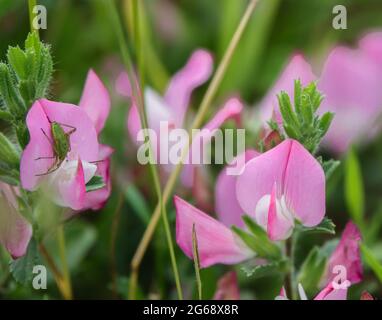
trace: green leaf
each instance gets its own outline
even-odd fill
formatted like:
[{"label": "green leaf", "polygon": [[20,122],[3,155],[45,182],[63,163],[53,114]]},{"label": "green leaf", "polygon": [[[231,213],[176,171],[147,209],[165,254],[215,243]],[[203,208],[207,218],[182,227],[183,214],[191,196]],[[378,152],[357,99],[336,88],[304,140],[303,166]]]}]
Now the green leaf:
[{"label": "green leaf", "polygon": [[360,247],[363,255],[364,260],[369,267],[370,267],[377,277],[382,284],[382,263],[378,261],[370,249],[363,243],[361,243]]},{"label": "green leaf", "polygon": [[319,122],[318,126],[321,131],[321,137],[323,137],[327,132],[331,124],[334,117],[334,113],[328,112],[326,112],[321,118],[319,121]]},{"label": "green leaf", "polygon": [[311,295],[315,293],[319,287],[319,284],[325,270],[327,260],[325,255],[321,253],[320,249],[318,247],[314,247],[309,254],[303,263],[300,269],[299,273],[297,277],[297,282],[302,284],[303,287],[308,294]]},{"label": "green leaf", "polygon": [[91,179],[86,185],[86,192],[90,192],[98,190],[104,188],[106,185],[102,177],[100,176],[96,176],[96,175],[91,178]]},{"label": "green leaf", "polygon": [[36,241],[32,238],[28,246],[26,254],[22,257],[17,259],[10,262],[10,270],[15,280],[21,284],[25,285],[31,281],[33,277],[33,267],[39,264],[40,258],[38,250]]},{"label": "green leaf", "polygon": [[248,229],[252,233],[247,233],[247,232],[234,226],[233,225],[232,229],[251,249],[255,251],[258,256],[261,257],[272,260],[277,260],[281,258],[281,251],[279,247],[273,242],[269,239],[267,233],[258,225],[253,221],[251,217],[244,215],[242,218]]},{"label": "green leaf", "polygon": [[326,161],[322,162],[322,166],[325,174],[326,180],[328,181],[332,174],[340,164],[341,163],[340,161],[331,159],[331,160]]},{"label": "green leaf", "polygon": [[133,209],[134,213],[136,213],[139,218],[146,224],[148,224],[150,219],[150,215],[151,213],[149,208],[145,199],[139,190],[135,187],[136,186],[132,184],[128,186],[128,187],[125,194],[126,199],[129,204]]},{"label": "green leaf", "polygon": [[335,225],[332,220],[326,217],[325,217],[322,222],[318,225],[314,227],[305,227],[301,225],[298,226],[301,232],[318,233],[326,233],[334,235],[335,233]]},{"label": "green leaf", "polygon": [[18,166],[19,164],[20,157],[19,153],[16,148],[3,133],[0,132],[0,161],[4,162],[9,165],[12,166]]},{"label": "green leaf", "polygon": [[364,190],[362,174],[359,162],[356,153],[354,149],[350,149],[347,158],[345,162],[345,196],[347,208],[352,218],[360,227],[363,226],[364,204]]},{"label": "green leaf", "polygon": [[255,279],[271,275],[282,273],[284,273],[288,271],[289,265],[288,261],[284,259],[284,260],[277,261],[265,264],[253,266],[251,262],[246,264],[241,265],[241,270],[245,273],[247,277],[250,277]]},{"label": "green leaf", "polygon": [[25,53],[21,48],[17,46],[18,47],[10,47],[8,48],[7,57],[9,63],[12,68],[19,79],[25,79],[29,76],[26,72],[26,68],[27,58]]}]

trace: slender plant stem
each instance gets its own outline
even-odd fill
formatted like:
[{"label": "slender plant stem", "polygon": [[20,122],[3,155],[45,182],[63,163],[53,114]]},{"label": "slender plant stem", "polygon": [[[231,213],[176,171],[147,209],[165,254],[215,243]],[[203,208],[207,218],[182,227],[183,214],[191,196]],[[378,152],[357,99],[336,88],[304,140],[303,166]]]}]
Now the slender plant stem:
[{"label": "slender plant stem", "polygon": [[[214,97],[221,82],[234,52],[246,26],[256,6],[257,0],[251,0],[232,38],[213,78],[204,96],[189,132],[200,127],[202,124],[206,113],[211,102]],[[158,202],[151,218],[132,260],[131,267],[132,271],[131,278],[136,279],[141,262],[154,233],[161,214],[161,203]],[[182,168],[183,160],[174,169],[167,182],[163,192],[163,201],[165,205],[168,202],[175,186],[177,180]],[[192,134],[189,134],[190,139],[188,145],[182,150],[182,160],[187,155],[190,146],[192,142]]]},{"label": "slender plant stem", "polygon": [[202,283],[200,273],[200,261],[199,257],[198,244],[195,226],[195,224],[193,224],[192,229],[192,238],[193,252],[194,266],[196,278],[198,292],[198,296],[199,300],[202,300]]},{"label": "slender plant stem", "polygon": [[[116,9],[115,2],[108,0],[104,2],[108,4],[112,22],[113,22],[119,43],[125,66],[126,66],[133,93],[133,97],[136,99],[142,127],[145,135],[149,139],[144,143],[148,143],[149,149],[149,157],[150,171],[154,182],[154,186],[156,191],[161,215],[162,213],[165,228],[166,238],[168,245],[178,294],[178,298],[182,301],[183,297],[179,274],[176,261],[172,239],[171,231],[169,227],[166,209],[163,200],[159,177],[158,171],[154,163],[154,156],[152,146],[148,132],[148,123],[147,116],[144,105],[144,100],[141,93],[143,88],[139,88],[139,81],[136,80],[134,76],[134,72],[130,56],[124,35],[121,22]],[[139,16],[139,12],[137,12],[135,19],[136,24],[134,27],[136,35],[136,48],[139,58],[139,69],[140,75],[143,79],[144,67],[143,52],[139,53],[142,45]],[[135,272],[130,279],[129,296],[130,299],[136,299],[136,290],[138,279],[138,272]],[[137,10],[139,7],[138,2],[136,4]]]},{"label": "slender plant stem", "polygon": [[33,25],[33,21],[35,17],[35,14],[33,12],[34,7],[37,5],[37,1],[35,0],[28,0],[29,19],[30,24],[30,28],[31,32],[35,32],[39,37],[39,33],[38,29],[35,29]]},{"label": "slender plant stem", "polygon": [[67,297],[65,298],[69,300],[73,299],[72,289],[70,277],[70,273],[67,261],[66,252],[65,236],[64,232],[64,228],[62,224],[58,226],[57,233],[57,237],[59,249],[59,251],[62,267],[62,278],[65,288]]},{"label": "slender plant stem", "polygon": [[117,280],[118,276],[116,260],[115,254],[116,248],[116,243],[118,231],[118,228],[120,220],[121,215],[121,211],[124,201],[124,196],[122,192],[123,191],[120,191],[118,197],[116,208],[114,212],[111,229],[110,252],[110,265],[112,281],[112,289],[114,297],[116,298],[118,297],[117,288]]},{"label": "slender plant stem", "polygon": [[52,273],[57,286],[63,298],[67,300],[70,300],[70,295],[66,289],[62,274],[56,265],[53,259],[50,255],[47,249],[43,243],[41,242],[39,245],[39,250],[41,254],[45,260],[48,266]]}]

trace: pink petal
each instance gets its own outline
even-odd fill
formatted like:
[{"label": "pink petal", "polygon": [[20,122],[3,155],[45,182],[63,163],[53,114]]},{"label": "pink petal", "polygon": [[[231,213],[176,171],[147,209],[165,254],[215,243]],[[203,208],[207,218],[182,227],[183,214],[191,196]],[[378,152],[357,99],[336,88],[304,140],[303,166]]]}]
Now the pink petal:
[{"label": "pink petal", "polygon": [[328,266],[327,282],[332,282],[336,274],[332,273],[335,266],[345,266],[347,273],[347,279],[352,283],[350,284],[355,284],[361,281],[363,277],[363,271],[361,261],[359,243],[361,240],[361,235],[359,230],[355,224],[350,221],[346,226],[344,230],[340,241],[335,250],[332,254],[329,261]]},{"label": "pink petal", "polygon": [[372,59],[375,61],[376,65],[380,72],[382,72],[382,32],[373,32],[368,34],[360,40],[359,45],[360,49]]},{"label": "pink petal", "polygon": [[224,105],[206,125],[202,129],[199,134],[194,137],[192,145],[188,157],[189,161],[188,164],[185,164],[183,169],[181,178],[183,183],[186,187],[190,187],[193,185],[193,181],[195,165],[191,164],[192,162],[192,154],[197,152],[202,160],[203,154],[203,147],[211,142],[211,140],[215,133],[214,129],[215,130],[222,126],[226,121],[233,119],[237,121],[240,117],[241,113],[243,109],[243,105],[239,99],[235,98],[230,98]]},{"label": "pink petal", "polygon": [[213,62],[211,54],[204,50],[199,49],[194,52],[189,59],[185,67],[176,74],[172,79],[167,89],[165,96],[165,100],[174,113],[174,118],[176,119],[176,123],[178,127],[182,126],[187,109],[189,105],[192,91],[197,87],[201,85],[208,80],[212,72],[213,66]]},{"label": "pink petal", "polygon": [[246,164],[244,172],[237,178],[236,192],[238,201],[245,212],[255,217],[256,207],[263,197],[271,194],[275,184],[281,196],[285,195],[285,201],[287,206],[301,223],[307,226],[313,226],[320,223],[325,213],[325,178],[324,173],[320,165],[303,146],[296,141],[288,139],[283,142],[274,148],[251,160]]},{"label": "pink petal", "polygon": [[[232,224],[240,227],[245,226],[240,216],[245,213],[241,208],[237,200],[235,190],[236,186],[237,176],[233,175],[228,175],[227,168],[224,168],[217,178],[215,189],[215,209],[220,221],[229,228]],[[240,164],[243,163],[240,167],[242,167],[250,160],[259,155],[258,151],[252,150],[247,150],[242,154],[235,158],[230,164],[236,167],[236,163]]]},{"label": "pink petal", "polygon": [[68,179],[57,177],[61,179],[56,179],[57,189],[56,202],[62,202],[58,204],[64,207],[69,207],[75,210],[80,210],[84,208],[85,203],[86,187],[86,182],[91,178],[85,179],[85,175],[82,162],[81,160],[77,160],[77,167],[76,171],[74,175],[70,175]]},{"label": "pink petal", "polygon": [[324,144],[332,150],[339,153],[345,152],[351,143],[358,142],[360,139],[365,138],[370,134],[375,124],[375,119],[380,112],[382,103],[382,96],[380,88],[380,82],[381,78],[374,62],[365,54],[359,50],[354,50],[343,47],[337,47],[330,54],[324,66],[321,78],[318,84],[318,89],[325,94],[325,98],[320,108],[320,112],[331,111],[335,113],[334,119],[327,134],[324,139]]},{"label": "pink petal", "polygon": [[277,188],[275,184],[272,190],[268,212],[267,229],[267,233],[269,237],[272,241],[278,241],[287,239],[291,235],[294,225],[293,221],[290,221],[290,217],[286,217],[282,214],[280,205],[278,205],[277,200]]},{"label": "pink petal", "polygon": [[107,90],[99,78],[93,70],[89,70],[86,81],[85,85],[79,105],[81,107],[84,109],[89,117],[93,122],[98,134],[103,128],[110,111],[110,98]]},{"label": "pink petal", "polygon": [[316,76],[313,73],[310,65],[306,61],[304,57],[300,54],[295,54],[290,61],[276,82],[273,87],[267,94],[260,103],[259,108],[260,108],[261,118],[262,121],[269,121],[272,117],[273,111],[275,111],[275,117],[278,122],[281,118],[279,111],[277,96],[281,91],[285,91],[291,98],[292,102],[294,101],[294,81],[300,79],[303,87],[316,80]]},{"label": "pink petal", "polygon": [[315,226],[321,222],[325,214],[325,174],[319,162],[297,141],[291,139],[291,148],[285,174],[284,189],[287,201],[293,210],[296,217],[304,226],[310,227]]},{"label": "pink petal", "polygon": [[106,185],[104,188],[86,193],[84,207],[89,208],[93,210],[100,210],[105,204],[111,193],[111,186],[110,163],[110,157],[114,150],[108,146],[100,145],[100,153],[99,158],[100,162],[97,165],[97,170],[95,174],[102,177]]},{"label": "pink petal", "polygon": [[228,264],[235,264],[245,260],[253,256],[253,254],[232,231],[221,223],[199,210],[175,195],[174,200],[176,211],[176,239],[179,246],[189,258],[193,258],[192,233],[193,225],[195,224],[201,267],[207,267],[217,263]]},{"label": "pink petal", "polygon": [[240,300],[240,295],[237,276],[236,272],[232,271],[231,272],[227,272],[224,276],[219,279],[217,286],[217,290],[213,298],[215,300]]},{"label": "pink petal", "polygon": [[[51,126],[48,120],[58,122],[67,133],[70,129],[67,125],[76,128],[76,131],[70,135],[70,140],[71,150],[67,155],[68,160],[76,160],[79,158],[89,162],[97,160],[98,154],[98,145],[97,134],[92,122],[83,109],[71,104],[61,103],[42,99],[35,102],[27,115],[26,121],[30,136],[30,140],[21,157],[20,172],[21,183],[24,189],[31,191],[37,190],[39,182],[47,176],[36,176],[47,172],[52,166],[54,159],[45,159],[35,160],[40,157],[50,157],[54,155],[51,143],[52,139],[51,132]],[[49,139],[43,134],[42,129],[46,133]]]},{"label": "pink petal", "polygon": [[17,210],[15,206],[15,199],[10,189],[12,187],[0,182],[0,208],[1,206],[0,215],[0,242],[15,260],[25,254],[30,240],[32,236],[32,226]]},{"label": "pink petal", "polygon": [[313,299],[316,300],[347,300],[347,289],[334,289],[331,283],[326,287]]},{"label": "pink petal", "polygon": [[127,73],[125,72],[121,72],[118,77],[115,84],[116,90],[120,95],[130,98],[133,96],[130,81]]}]

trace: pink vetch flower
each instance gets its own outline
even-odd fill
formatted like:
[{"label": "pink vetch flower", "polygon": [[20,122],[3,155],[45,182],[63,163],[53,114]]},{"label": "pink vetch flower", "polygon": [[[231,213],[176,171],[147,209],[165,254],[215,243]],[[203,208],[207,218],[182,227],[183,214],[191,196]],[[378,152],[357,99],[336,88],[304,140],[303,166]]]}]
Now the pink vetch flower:
[{"label": "pink vetch flower", "polygon": [[17,259],[25,254],[30,240],[32,236],[32,225],[17,211],[17,202],[15,194],[11,189],[13,187],[4,183],[0,182],[0,243],[9,253],[13,259]]},{"label": "pink vetch flower", "polygon": [[322,220],[325,214],[325,177],[323,169],[316,159],[298,142],[292,139],[288,139],[272,149],[254,158],[246,163],[243,173],[237,177],[236,192],[238,201],[244,212],[253,217],[259,225],[263,227],[271,240],[275,241],[287,239],[292,233],[296,219],[305,226],[310,227],[318,225]]},{"label": "pink vetch flower", "polygon": [[361,262],[360,250],[359,243],[361,240],[361,235],[359,230],[355,224],[351,222],[348,222],[343,232],[339,243],[334,251],[330,257],[325,278],[325,283],[333,282],[338,275],[336,271],[334,274],[335,266],[342,266],[346,268],[346,279],[342,279],[345,281],[346,280],[350,281],[350,284],[354,284],[358,283],[362,280],[363,276],[363,270]]},{"label": "pink vetch flower", "polygon": [[[371,53],[367,54],[363,49],[352,49],[344,47],[336,47],[329,55],[324,65],[318,86],[318,89],[324,93],[325,97],[319,110],[321,112],[331,111],[336,114],[329,129],[323,140],[323,144],[331,150],[337,153],[342,153],[346,151],[351,144],[369,140],[377,132],[376,119],[381,113],[382,109],[382,93],[380,89],[380,85],[382,78],[382,69],[381,62],[371,58]],[[366,39],[363,43],[365,47],[367,42],[371,42]]]},{"label": "pink vetch flower", "polygon": [[217,289],[214,295],[213,299],[216,300],[240,300],[240,293],[238,283],[237,275],[235,271],[230,271],[225,274],[218,280]]},{"label": "pink vetch flower", "polygon": [[[145,88],[144,96],[149,128],[155,131],[160,142],[158,147],[153,149],[158,159],[160,153],[161,145],[166,137],[161,138],[159,133],[161,122],[167,122],[169,131],[178,128],[183,128],[185,125],[185,118],[190,102],[191,95],[193,90],[207,81],[211,74],[213,69],[213,61],[210,53],[201,49],[197,49],[193,53],[184,67],[174,75],[169,84],[163,97],[150,88]],[[124,71],[118,78],[116,82],[116,89],[120,94],[130,98],[132,103],[128,116],[127,123],[128,131],[132,139],[137,144],[141,144],[137,140],[137,134],[141,128],[141,124],[136,102],[132,94],[131,85],[127,75]],[[230,98],[205,127],[210,130],[218,129],[225,121],[231,119],[238,119],[243,107],[241,102],[235,98]],[[193,185],[194,173],[196,166],[189,164],[185,164],[182,174],[181,179],[185,186],[190,187]],[[202,133],[196,138],[197,142],[208,143],[212,137]],[[172,165],[162,167],[167,171],[174,170]],[[188,156],[191,157],[191,151]],[[193,145],[197,145],[195,141]]]},{"label": "pink vetch flower", "polygon": [[304,87],[318,78],[314,74],[310,65],[301,54],[294,54],[272,88],[262,100],[259,105],[260,117],[262,122],[266,122],[273,118],[279,123],[281,123],[281,115],[279,111],[279,106],[277,96],[281,91],[285,91],[291,98],[292,104],[294,100],[294,81],[299,79]]},{"label": "pink vetch flower", "polygon": [[176,240],[178,245],[189,258],[193,258],[192,232],[194,224],[197,239],[200,264],[202,268],[208,267],[215,264],[237,264],[254,256],[254,253],[245,245],[241,239],[222,223],[196,208],[181,198],[175,196],[174,201],[176,212]]},{"label": "pink vetch flower", "polygon": [[245,213],[239,204],[236,195],[236,182],[238,176],[229,174],[228,170],[229,166],[236,166],[237,162],[242,169],[245,163],[259,155],[257,151],[250,149],[233,159],[231,163],[220,172],[216,181],[215,190],[215,210],[220,221],[228,227],[235,225],[239,227],[243,227],[244,223],[241,216]]},{"label": "pink vetch flower", "polygon": [[[88,75],[82,98],[79,107],[72,104],[51,101],[44,99],[37,100],[32,106],[27,115],[26,122],[30,136],[30,140],[22,154],[20,168],[21,185],[25,190],[34,191],[43,186],[47,188],[54,202],[61,206],[70,208],[74,210],[81,210],[89,208],[98,209],[106,199],[110,191],[110,183],[108,175],[108,159],[111,153],[111,149],[98,143],[98,133],[102,130],[110,108],[110,101],[107,91],[92,69]],[[52,121],[59,123],[66,133],[73,130],[69,137],[70,143],[70,149],[64,161],[55,169],[55,164],[51,126]],[[86,193],[86,183],[98,172],[109,184],[106,190],[98,190],[93,193]],[[45,174],[50,170],[50,174]],[[95,196],[97,192],[99,197]]]}]

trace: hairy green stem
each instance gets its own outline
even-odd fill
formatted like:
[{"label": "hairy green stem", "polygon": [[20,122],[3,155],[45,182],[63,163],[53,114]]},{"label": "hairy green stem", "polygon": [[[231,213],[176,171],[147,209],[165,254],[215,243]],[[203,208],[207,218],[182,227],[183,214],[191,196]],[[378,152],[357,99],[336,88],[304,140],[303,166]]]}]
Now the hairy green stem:
[{"label": "hairy green stem", "polygon": [[35,0],[28,0],[28,9],[29,13],[30,31],[32,32],[36,32],[37,36],[39,36],[39,32],[37,28],[36,30],[33,25],[33,21],[35,17],[35,14],[33,12],[34,7],[37,5],[37,1]]}]

